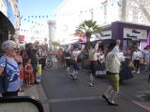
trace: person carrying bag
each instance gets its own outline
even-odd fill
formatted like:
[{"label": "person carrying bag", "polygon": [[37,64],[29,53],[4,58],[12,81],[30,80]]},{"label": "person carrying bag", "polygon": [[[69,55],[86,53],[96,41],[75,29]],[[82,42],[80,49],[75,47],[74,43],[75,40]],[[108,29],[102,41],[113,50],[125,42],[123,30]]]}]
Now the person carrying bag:
[{"label": "person carrying bag", "polygon": [[20,74],[19,73],[20,69],[18,64],[15,59],[16,54],[17,50],[17,45],[14,41],[10,40],[7,40],[2,43],[1,48],[3,52],[3,54],[0,58],[0,80],[1,78],[0,85],[0,97],[11,97],[18,96],[18,93],[21,86]]},{"label": "person carrying bag", "polygon": [[5,65],[4,69],[1,75],[0,76],[0,93],[5,93],[7,91],[9,78],[8,77],[6,71],[7,62],[7,58],[6,57]]}]

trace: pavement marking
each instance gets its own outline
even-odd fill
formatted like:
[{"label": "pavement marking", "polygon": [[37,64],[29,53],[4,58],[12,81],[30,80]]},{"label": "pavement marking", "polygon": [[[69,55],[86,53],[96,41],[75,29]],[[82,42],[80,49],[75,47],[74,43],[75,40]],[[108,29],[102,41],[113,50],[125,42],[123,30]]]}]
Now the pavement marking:
[{"label": "pavement marking", "polygon": [[90,97],[81,97],[71,98],[67,98],[55,99],[41,100],[41,102],[46,103],[57,103],[66,102],[75,101],[88,100],[94,100],[103,99],[99,97],[101,96],[92,96]]}]

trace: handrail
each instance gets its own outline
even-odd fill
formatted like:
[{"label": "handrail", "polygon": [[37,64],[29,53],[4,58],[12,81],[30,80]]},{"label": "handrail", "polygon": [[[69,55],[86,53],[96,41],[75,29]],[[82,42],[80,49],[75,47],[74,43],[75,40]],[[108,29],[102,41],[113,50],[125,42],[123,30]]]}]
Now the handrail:
[{"label": "handrail", "polygon": [[29,96],[20,96],[16,97],[1,97],[0,100],[0,105],[6,103],[16,103],[20,104],[21,102],[32,103],[36,108],[37,106],[38,111],[40,112],[44,112],[43,106],[42,106],[41,102],[37,100],[32,98]]}]

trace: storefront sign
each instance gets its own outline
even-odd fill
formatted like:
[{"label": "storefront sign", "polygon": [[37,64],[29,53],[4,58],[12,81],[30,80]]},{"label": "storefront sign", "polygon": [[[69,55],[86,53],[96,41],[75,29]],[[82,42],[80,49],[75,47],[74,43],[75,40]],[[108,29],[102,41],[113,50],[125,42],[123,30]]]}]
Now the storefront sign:
[{"label": "storefront sign", "polygon": [[124,28],[123,33],[123,38],[135,40],[146,40],[147,38],[147,30],[135,29],[128,28]]},{"label": "storefront sign", "polygon": [[112,31],[110,30],[106,31],[103,31],[102,33],[103,35],[101,37],[102,41],[104,39],[112,39]]}]

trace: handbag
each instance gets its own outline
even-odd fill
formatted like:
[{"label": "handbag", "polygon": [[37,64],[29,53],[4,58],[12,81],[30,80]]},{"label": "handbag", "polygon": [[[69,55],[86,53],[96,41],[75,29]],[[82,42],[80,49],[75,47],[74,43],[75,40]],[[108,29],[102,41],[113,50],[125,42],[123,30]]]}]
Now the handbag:
[{"label": "handbag", "polygon": [[145,61],[142,57],[139,61],[140,64],[144,64],[145,62]]},{"label": "handbag", "polygon": [[6,59],[6,64],[2,73],[0,76],[0,93],[4,93],[7,92],[9,82],[9,78],[6,72],[7,62],[7,57]]},{"label": "handbag", "polygon": [[129,67],[134,68],[134,64],[133,61],[130,61],[129,63]]}]

